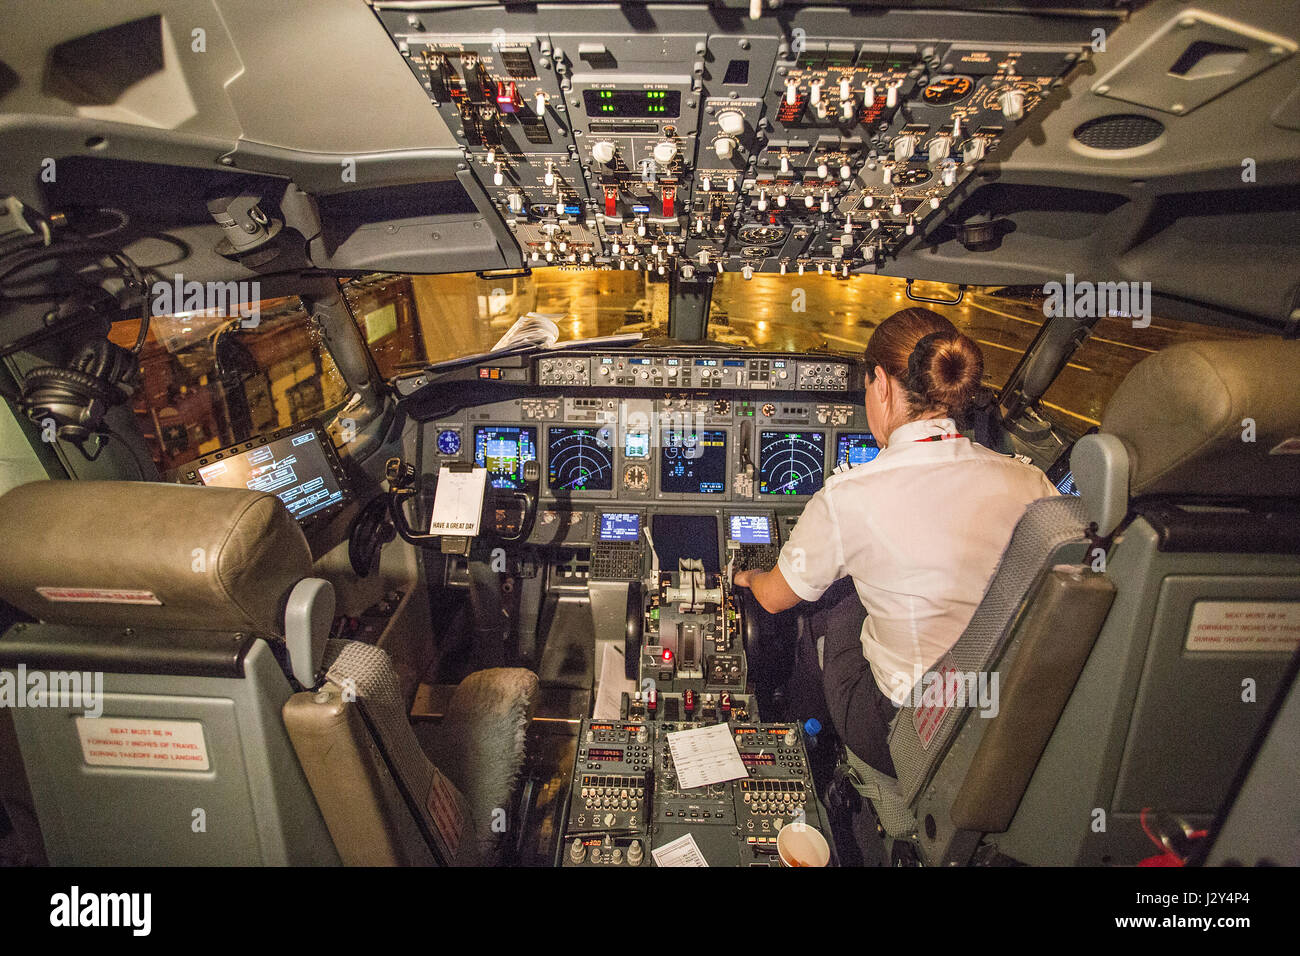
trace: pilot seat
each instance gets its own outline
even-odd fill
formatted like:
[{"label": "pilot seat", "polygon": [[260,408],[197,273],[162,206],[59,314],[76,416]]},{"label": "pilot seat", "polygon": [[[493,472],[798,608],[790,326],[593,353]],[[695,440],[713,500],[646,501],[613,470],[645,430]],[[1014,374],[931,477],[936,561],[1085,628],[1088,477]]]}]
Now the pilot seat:
[{"label": "pilot seat", "polygon": [[[1296,649],[1293,629],[1300,605],[1300,393],[1289,386],[1300,363],[1300,341],[1269,340],[1176,344],[1144,360],[1129,373],[1107,407],[1099,433],[1078,440],[1070,459],[1081,497],[1056,497],[1033,502],[1021,518],[969,626],[933,673],[949,675],[949,688],[983,671],[996,699],[969,706],[954,692],[913,695],[899,711],[888,740],[896,777],[879,772],[849,752],[838,771],[872,806],[892,864],[942,865],[1015,862],[1037,865],[1130,865],[1160,852],[1143,832],[1147,812],[1167,814],[1198,830],[1211,825]],[[1291,620],[1289,641],[1240,621]]]},{"label": "pilot seat", "polygon": [[38,481],[20,486],[0,497],[0,522],[13,546],[0,553],[0,597],[35,620],[14,624],[0,638],[0,668],[24,697],[11,713],[48,859],[55,865],[491,864],[507,853],[525,732],[538,679],[526,669],[497,668],[471,674],[457,689],[428,753],[420,747],[388,655],[368,643],[328,640],[334,609],[333,586],[313,576],[311,551],[300,528],[275,495],[242,490],[137,482]]}]

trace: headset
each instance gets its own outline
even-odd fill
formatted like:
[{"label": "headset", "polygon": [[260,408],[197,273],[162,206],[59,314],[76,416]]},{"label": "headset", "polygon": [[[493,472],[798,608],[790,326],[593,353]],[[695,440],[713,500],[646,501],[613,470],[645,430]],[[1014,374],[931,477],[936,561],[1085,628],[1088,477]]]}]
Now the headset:
[{"label": "headset", "polygon": [[[112,431],[104,420],[109,408],[125,403],[135,391],[140,377],[139,354],[147,338],[150,315],[149,286],[142,270],[121,249],[89,239],[57,237],[44,221],[40,233],[0,245],[0,302],[56,301],[46,314],[43,328],[0,348],[0,358],[25,350],[50,337],[77,329],[66,361],[30,369],[18,379],[19,394],[0,393],[41,429],[45,440],[59,439],[74,445],[88,461],[97,459]],[[128,350],[107,339],[112,323],[128,317],[114,294],[72,272],[71,277],[61,271],[55,277],[63,289],[20,292],[5,281],[39,264],[76,256],[93,260],[111,259],[123,284],[122,297],[128,301],[138,295],[144,302],[136,343]],[[93,456],[85,446],[92,438],[97,440]]]}]

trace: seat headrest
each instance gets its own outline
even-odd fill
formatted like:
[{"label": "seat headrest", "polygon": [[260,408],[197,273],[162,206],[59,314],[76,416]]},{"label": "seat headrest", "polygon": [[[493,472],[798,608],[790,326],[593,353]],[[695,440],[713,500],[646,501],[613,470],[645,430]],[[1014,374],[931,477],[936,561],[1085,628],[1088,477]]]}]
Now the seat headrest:
[{"label": "seat headrest", "polygon": [[1130,495],[1156,494],[1281,496],[1295,495],[1300,487],[1300,389],[1296,388],[1300,357],[1300,341],[1267,337],[1245,341],[1212,341],[1175,344],[1147,358],[1132,369],[1111,398],[1103,416],[1101,432],[1119,437],[1128,453]]},{"label": "seat headrest", "polygon": [[249,631],[264,636],[283,636],[287,598],[296,584],[312,572],[312,559],[308,543],[291,515],[274,495],[246,490],[145,482],[50,480],[21,485],[0,496],[0,525],[7,545],[0,552],[0,597],[41,621],[54,624]]}]

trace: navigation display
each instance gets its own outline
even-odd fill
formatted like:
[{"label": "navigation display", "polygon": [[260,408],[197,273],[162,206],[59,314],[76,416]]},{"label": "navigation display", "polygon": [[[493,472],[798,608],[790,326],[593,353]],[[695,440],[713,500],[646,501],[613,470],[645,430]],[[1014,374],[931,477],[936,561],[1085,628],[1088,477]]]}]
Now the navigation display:
[{"label": "navigation display", "polygon": [[729,516],[729,541],[741,544],[760,544],[767,545],[772,543],[770,522],[767,517],[762,515],[740,515],[734,514]]},{"label": "navigation display", "polygon": [[847,463],[850,467],[872,461],[880,452],[879,446],[871,433],[841,433],[837,440],[837,466],[843,465]]},{"label": "navigation display", "polygon": [[489,483],[495,488],[519,490],[524,487],[523,469],[524,463],[537,458],[536,443],[536,429],[532,427],[504,426],[476,426],[474,430],[475,452],[475,464],[487,468]]},{"label": "navigation display", "polygon": [[337,481],[317,433],[314,428],[267,443],[250,450],[198,468],[198,477],[204,485],[248,489],[276,494],[298,521],[344,500],[345,493]]},{"label": "navigation display", "polygon": [[615,541],[637,541],[640,534],[640,528],[639,523],[640,517],[638,513],[602,513],[600,517],[599,534],[599,540],[608,542]]},{"label": "navigation display", "polygon": [[660,490],[664,493],[693,494],[723,494],[726,487],[727,468],[726,433],[721,430],[697,430],[689,431],[670,429],[662,432]]},{"label": "navigation display", "polygon": [[597,491],[610,491],[613,486],[613,450],[609,444],[609,428],[557,427],[548,427],[548,486],[552,492]]},{"label": "navigation display", "polygon": [[765,495],[805,496],[814,494],[823,486],[825,465],[825,434],[821,432],[764,431],[760,432],[759,491]]}]

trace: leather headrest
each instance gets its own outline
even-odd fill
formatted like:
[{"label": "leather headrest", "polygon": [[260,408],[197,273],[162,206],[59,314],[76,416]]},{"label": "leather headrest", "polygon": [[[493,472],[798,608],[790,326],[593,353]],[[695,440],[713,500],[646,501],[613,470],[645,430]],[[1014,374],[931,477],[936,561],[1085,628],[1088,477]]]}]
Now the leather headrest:
[{"label": "leather headrest", "polygon": [[92,626],[166,627],[193,630],[229,630],[283,636],[285,606],[293,586],[312,572],[310,548],[294,519],[275,495],[247,490],[141,482],[57,480],[26,483],[0,496],[0,524],[7,544],[0,552],[0,597],[46,623]]},{"label": "leather headrest", "polygon": [[1128,453],[1131,496],[1150,494],[1285,496],[1300,492],[1300,389],[1296,388],[1300,359],[1300,341],[1269,337],[1244,341],[1209,341],[1173,345],[1142,361],[1130,371],[1107,405],[1100,431],[1119,437]]}]

